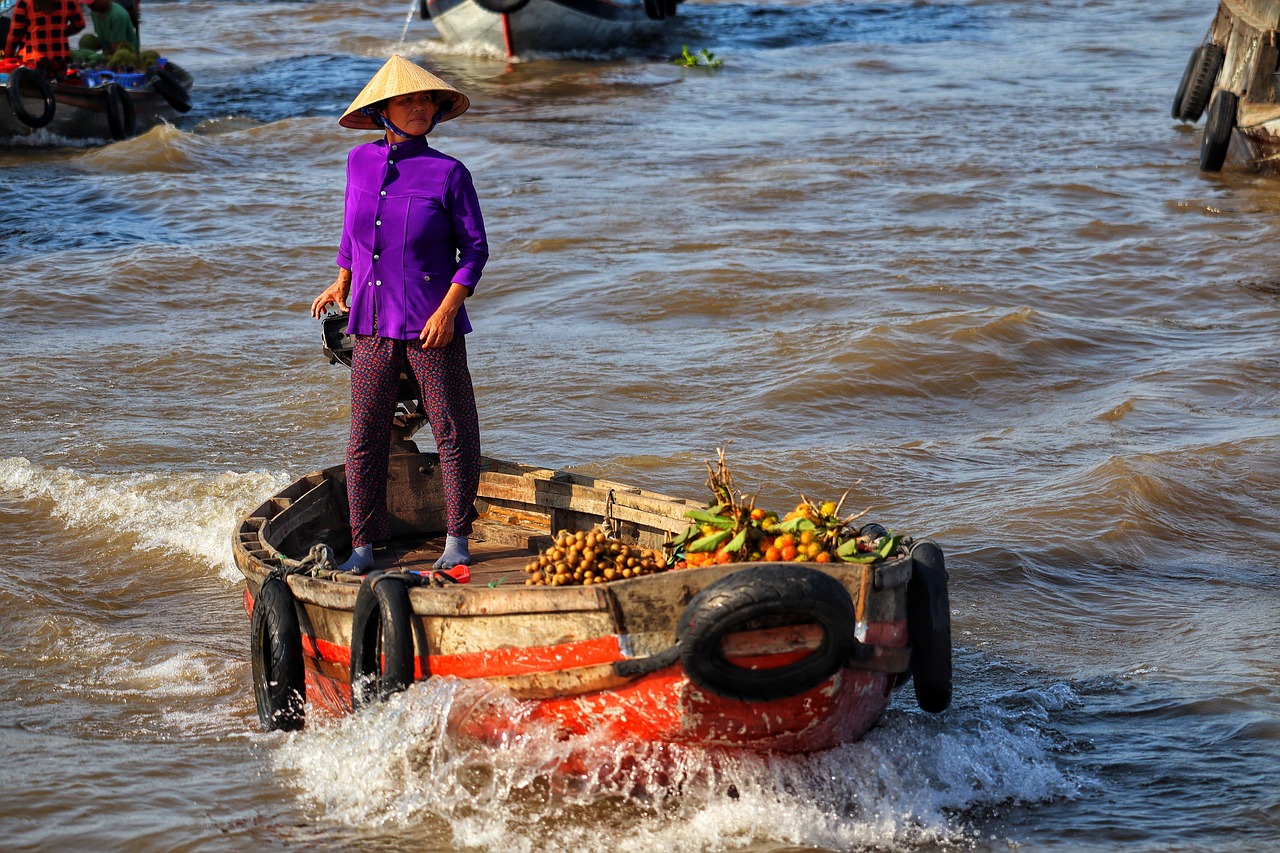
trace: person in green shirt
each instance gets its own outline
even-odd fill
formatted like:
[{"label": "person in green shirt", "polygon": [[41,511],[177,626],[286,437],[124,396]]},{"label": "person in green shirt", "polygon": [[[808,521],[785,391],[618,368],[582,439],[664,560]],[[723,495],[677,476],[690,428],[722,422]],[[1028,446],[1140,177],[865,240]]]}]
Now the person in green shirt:
[{"label": "person in green shirt", "polygon": [[141,48],[136,28],[127,10],[114,0],[90,0],[86,4],[89,8],[94,31],[103,53],[109,56],[122,44],[128,44],[136,53]]}]

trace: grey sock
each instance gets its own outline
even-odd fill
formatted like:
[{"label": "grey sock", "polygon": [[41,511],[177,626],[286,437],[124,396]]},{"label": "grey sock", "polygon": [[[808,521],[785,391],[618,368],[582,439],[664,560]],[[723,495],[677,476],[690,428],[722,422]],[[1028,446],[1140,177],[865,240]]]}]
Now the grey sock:
[{"label": "grey sock", "polygon": [[433,564],[433,568],[451,568],[457,565],[470,565],[471,559],[467,537],[459,537],[448,534],[444,551],[440,558]]},{"label": "grey sock", "polygon": [[355,548],[348,560],[338,567],[337,572],[355,572],[362,573],[374,565],[373,550],[372,544],[366,544]]}]

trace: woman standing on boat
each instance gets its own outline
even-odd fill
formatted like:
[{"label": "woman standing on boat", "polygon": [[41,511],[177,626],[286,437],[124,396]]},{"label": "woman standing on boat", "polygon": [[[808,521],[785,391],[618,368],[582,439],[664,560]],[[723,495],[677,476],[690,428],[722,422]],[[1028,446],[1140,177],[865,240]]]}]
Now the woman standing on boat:
[{"label": "woman standing on boat", "polygon": [[17,58],[22,64],[34,67],[51,77],[59,75],[66,70],[70,57],[69,37],[85,28],[85,20],[76,0],[17,0],[4,47],[3,56]]},{"label": "woman standing on boat", "polygon": [[340,569],[364,572],[373,566],[373,544],[389,537],[386,486],[391,429],[401,371],[413,377],[439,452],[448,514],[447,545],[436,566],[442,568],[471,563],[468,540],[474,518],[480,458],[478,421],[464,338],[471,329],[463,303],[478,282],[489,253],[481,211],[470,173],[462,163],[429,147],[425,139],[437,124],[466,112],[470,99],[441,79],[397,55],[392,57],[357,96],[339,122],[343,127],[384,130],[384,138],[356,146],[348,156],[344,224],[337,258],[338,278],[312,302],[312,315],[319,318],[329,305],[350,313],[347,332],[353,336],[351,430],[345,459],[353,553]]}]

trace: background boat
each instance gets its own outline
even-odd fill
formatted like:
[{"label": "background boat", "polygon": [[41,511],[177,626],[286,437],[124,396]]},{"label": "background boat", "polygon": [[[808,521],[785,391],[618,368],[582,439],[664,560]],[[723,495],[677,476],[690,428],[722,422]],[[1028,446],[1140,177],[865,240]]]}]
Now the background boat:
[{"label": "background boat", "polygon": [[68,140],[121,140],[147,131],[165,121],[171,122],[191,108],[190,92],[193,82],[191,75],[175,63],[166,62],[164,66],[146,74],[85,71],[82,78],[48,82],[29,69],[12,67],[0,75],[0,84],[5,85],[5,98],[0,101],[0,142],[26,139],[41,133]]},{"label": "background boat", "polygon": [[506,56],[525,55],[552,52],[595,52],[628,44],[636,45],[655,36],[666,19],[675,17],[680,0],[421,0],[422,17],[429,17],[444,40],[450,44],[482,47]]},{"label": "background boat", "polygon": [[1190,124],[1206,116],[1200,151],[1200,169],[1207,172],[1218,172],[1234,147],[1236,158],[1257,171],[1271,175],[1280,175],[1280,26],[1280,0],[1221,0],[1203,42],[1192,52],[1174,97],[1172,116]]}]

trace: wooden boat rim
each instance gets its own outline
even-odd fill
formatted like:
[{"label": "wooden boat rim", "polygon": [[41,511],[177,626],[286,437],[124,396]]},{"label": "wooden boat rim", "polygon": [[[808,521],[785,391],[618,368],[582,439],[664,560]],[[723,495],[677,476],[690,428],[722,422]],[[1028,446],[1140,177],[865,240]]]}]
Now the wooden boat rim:
[{"label": "wooden boat rim", "polygon": [[[588,586],[526,586],[522,584],[466,584],[431,587],[415,579],[409,595],[414,614],[422,616],[468,616],[613,611],[613,591],[641,585],[685,587],[675,595],[686,600],[713,582],[748,567],[764,565],[800,565],[830,574],[852,586],[862,574],[862,563],[786,563],[740,562],[717,566],[675,570]],[[346,611],[352,610],[364,576],[326,572],[318,576],[288,571],[289,563],[301,557],[280,554],[273,544],[320,511],[315,506],[345,475],[343,465],[336,465],[298,477],[241,519],[233,545],[237,563],[254,588],[273,572],[281,573],[300,602]],[[689,524],[684,511],[705,508],[705,503],[670,496],[604,478],[483,457],[481,491],[523,489],[545,500],[561,499],[574,508],[589,511],[608,506],[616,517],[662,523],[673,533],[682,532]],[[904,585],[911,575],[911,556],[901,555],[872,565],[872,586],[879,591]],[[528,548],[536,550],[533,535]],[[431,460],[435,454],[418,454]]]}]

